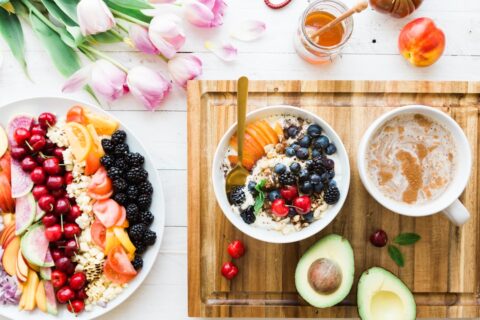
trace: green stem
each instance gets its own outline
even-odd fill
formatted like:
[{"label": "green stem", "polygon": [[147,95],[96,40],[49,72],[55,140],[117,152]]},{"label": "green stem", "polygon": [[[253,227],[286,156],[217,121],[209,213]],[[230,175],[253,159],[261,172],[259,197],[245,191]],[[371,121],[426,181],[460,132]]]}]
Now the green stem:
[{"label": "green stem", "polygon": [[126,27],[121,24],[122,23],[117,22],[116,26],[117,24],[117,28],[118,27],[123,31],[128,34],[129,32],[129,31]]},{"label": "green stem", "polygon": [[114,15],[127,21],[143,26],[147,28],[149,27],[149,24],[147,23],[132,17],[128,15],[118,11],[111,8],[110,9]]},{"label": "green stem", "polygon": [[92,61],[95,61],[95,56],[91,53],[81,47],[79,47],[79,49],[86,57]]},{"label": "green stem", "polygon": [[87,46],[83,45],[82,45],[78,47],[96,56],[104,59],[110,62],[125,72],[128,73],[128,69],[126,68],[118,62],[107,55],[97,50]]},{"label": "green stem", "polygon": [[33,5],[27,0],[20,0],[30,11],[49,27],[57,33],[60,33],[60,31],[58,27],[56,26],[49,20]]},{"label": "green stem", "polygon": [[123,41],[124,37],[117,31],[113,29],[110,30],[110,31],[119,41]]}]

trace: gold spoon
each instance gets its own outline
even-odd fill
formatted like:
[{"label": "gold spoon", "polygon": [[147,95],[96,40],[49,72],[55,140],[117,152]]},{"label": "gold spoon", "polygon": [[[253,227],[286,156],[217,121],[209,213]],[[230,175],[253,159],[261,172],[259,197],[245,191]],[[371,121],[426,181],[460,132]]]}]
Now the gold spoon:
[{"label": "gold spoon", "polygon": [[249,171],[242,166],[243,154],[243,145],[245,132],[246,112],[248,93],[248,77],[241,77],[237,82],[237,140],[238,160],[236,165],[228,174],[226,178],[226,190],[228,194],[234,186],[242,186],[245,184]]}]

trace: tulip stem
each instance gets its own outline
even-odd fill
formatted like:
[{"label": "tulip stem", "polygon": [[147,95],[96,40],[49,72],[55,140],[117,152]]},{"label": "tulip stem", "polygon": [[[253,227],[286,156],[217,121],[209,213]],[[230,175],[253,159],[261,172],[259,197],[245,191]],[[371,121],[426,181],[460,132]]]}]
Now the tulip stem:
[{"label": "tulip stem", "polygon": [[117,25],[116,23],[117,27],[118,27],[123,31],[128,34],[129,32],[129,30],[124,26],[118,22],[117,21]]},{"label": "tulip stem", "polygon": [[147,28],[149,27],[149,24],[145,22],[118,11],[111,8],[110,9],[114,15],[122,19],[139,25],[143,26]]},{"label": "tulip stem", "polygon": [[83,45],[82,45],[78,47],[96,56],[104,59],[110,62],[116,66],[120,69],[127,73],[128,73],[128,69],[126,68],[118,62],[107,55],[91,47]]},{"label": "tulip stem", "polygon": [[32,13],[50,28],[57,33],[60,33],[60,31],[58,27],[56,26],[39,11],[35,6],[30,3],[30,1],[22,0],[20,0],[29,10]]}]

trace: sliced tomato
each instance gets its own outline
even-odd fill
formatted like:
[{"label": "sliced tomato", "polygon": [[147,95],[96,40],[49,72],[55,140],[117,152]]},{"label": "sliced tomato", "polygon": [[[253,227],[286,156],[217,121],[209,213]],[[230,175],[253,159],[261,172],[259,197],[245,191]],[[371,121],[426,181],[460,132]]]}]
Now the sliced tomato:
[{"label": "sliced tomato", "polygon": [[108,259],[105,263],[103,271],[106,278],[111,281],[115,283],[121,284],[125,284],[131,281],[135,276],[136,275],[127,275],[121,274],[115,271],[112,267],[109,260]]},{"label": "sliced tomato", "polygon": [[105,195],[111,192],[112,190],[112,184],[111,180],[107,175],[107,173],[104,167],[100,167],[95,173],[92,177],[91,182],[88,188],[89,193],[95,194],[101,196],[101,195]]},{"label": "sliced tomato", "polygon": [[87,120],[85,116],[84,108],[80,106],[74,106],[68,110],[66,118],[68,119],[65,121],[70,122],[75,122],[83,124],[87,124]]},{"label": "sliced tomato", "polygon": [[86,165],[84,173],[85,175],[90,176],[97,172],[98,170],[101,166],[100,159],[101,157],[96,148],[92,148],[95,149],[90,151],[86,158]]},{"label": "sliced tomato", "polygon": [[121,207],[118,203],[111,199],[105,200],[99,200],[95,202],[92,209],[97,219],[107,228],[114,226],[121,216],[122,212],[121,211]]},{"label": "sliced tomato", "polygon": [[117,245],[116,247],[112,249],[108,255],[108,259],[109,263],[113,270],[120,274],[125,275],[130,275],[135,276],[137,273],[135,269],[131,263],[129,258],[125,250],[121,245]]},{"label": "sliced tomato", "polygon": [[95,193],[89,192],[88,193],[88,194],[92,199],[97,200],[104,200],[108,199],[112,196],[113,192],[113,190],[108,193],[104,195],[99,195]]},{"label": "sliced tomato", "polygon": [[123,226],[126,220],[126,211],[125,207],[121,206],[121,214],[117,222],[116,221],[116,226],[120,227]]},{"label": "sliced tomato", "polygon": [[105,250],[106,233],[106,229],[104,225],[99,220],[95,220],[91,227],[91,235],[92,239],[96,245]]}]

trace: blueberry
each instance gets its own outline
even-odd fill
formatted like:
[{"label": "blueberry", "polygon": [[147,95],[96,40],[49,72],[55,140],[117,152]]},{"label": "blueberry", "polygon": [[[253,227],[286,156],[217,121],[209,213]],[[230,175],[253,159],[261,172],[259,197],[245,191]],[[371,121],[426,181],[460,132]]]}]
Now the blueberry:
[{"label": "blueberry", "polygon": [[332,170],[327,172],[328,178],[330,180],[334,178],[335,176],[335,171]]},{"label": "blueberry", "polygon": [[329,143],[329,141],[328,137],[324,136],[325,135],[320,135],[319,137],[314,140],[313,141],[313,147],[319,149],[323,149],[327,147]]},{"label": "blueberry", "polygon": [[255,189],[256,185],[256,182],[254,181],[250,181],[248,184],[248,189],[251,194],[255,196],[257,194],[257,190]]},{"label": "blueberry", "polygon": [[289,146],[292,148],[296,151],[301,147],[298,143],[293,143]]},{"label": "blueberry", "polygon": [[308,168],[312,165],[313,161],[311,160],[306,160],[305,162],[305,166]]},{"label": "blueberry", "polygon": [[310,146],[311,142],[311,138],[307,135],[305,135],[305,136],[301,138],[298,142],[298,144],[302,147],[308,148]]},{"label": "blueberry", "polygon": [[321,183],[321,176],[315,173],[310,176],[310,182],[315,185]]},{"label": "blueberry", "polygon": [[274,190],[270,192],[269,192],[268,196],[269,200],[273,202],[274,200],[282,198],[281,197],[280,192],[278,190]]},{"label": "blueberry", "polygon": [[277,174],[281,174],[285,172],[287,168],[286,167],[283,163],[277,163],[274,167],[274,172]]},{"label": "blueberry", "polygon": [[325,148],[325,152],[327,155],[331,155],[333,154],[337,151],[336,146],[332,143],[331,143]]},{"label": "blueberry", "polygon": [[322,129],[319,125],[315,124],[311,124],[307,129],[307,134],[312,137],[317,137],[321,135]]},{"label": "blueberry", "polygon": [[299,163],[297,162],[293,162],[290,164],[290,168],[291,172],[296,173],[298,173],[301,169],[301,167]]},{"label": "blueberry", "polygon": [[322,156],[322,152],[321,151],[317,149],[313,149],[312,152],[312,159],[319,158]]},{"label": "blueberry", "polygon": [[296,151],[296,155],[298,159],[304,160],[308,159],[309,155],[309,151],[308,148],[302,148],[304,147],[300,148]]},{"label": "blueberry", "polygon": [[322,182],[327,183],[328,183],[329,179],[329,174],[328,172],[324,172],[321,176],[321,178]]},{"label": "blueberry", "polygon": [[331,186],[337,186],[337,185],[336,181],[332,179],[333,180],[330,180],[328,185]]},{"label": "blueberry", "polygon": [[309,179],[309,175],[310,175],[308,170],[307,169],[303,169],[299,172],[298,177],[299,175],[299,180],[303,182],[304,181],[308,180]]},{"label": "blueberry", "polygon": [[301,193],[309,195],[311,194],[313,190],[313,185],[308,181],[304,181],[300,186],[300,192],[303,192]]},{"label": "blueberry", "polygon": [[286,156],[291,157],[295,156],[295,152],[296,153],[294,149],[291,147],[287,147],[285,150],[285,152]]},{"label": "blueberry", "polygon": [[334,161],[331,159],[326,158],[322,160],[322,163],[325,169],[328,170],[333,170],[335,165]]},{"label": "blueberry", "polygon": [[312,211],[308,212],[307,214],[303,215],[303,219],[305,222],[312,223],[314,220],[314,216]]},{"label": "blueberry", "polygon": [[291,207],[289,207],[288,217],[295,217],[293,216],[297,215],[297,212],[295,208]]},{"label": "blueberry", "polygon": [[299,128],[293,125],[291,126],[287,129],[288,136],[292,138],[296,137],[299,131]]},{"label": "blueberry", "polygon": [[318,194],[321,193],[324,187],[323,183],[321,182],[319,183],[314,185],[314,192]]}]

